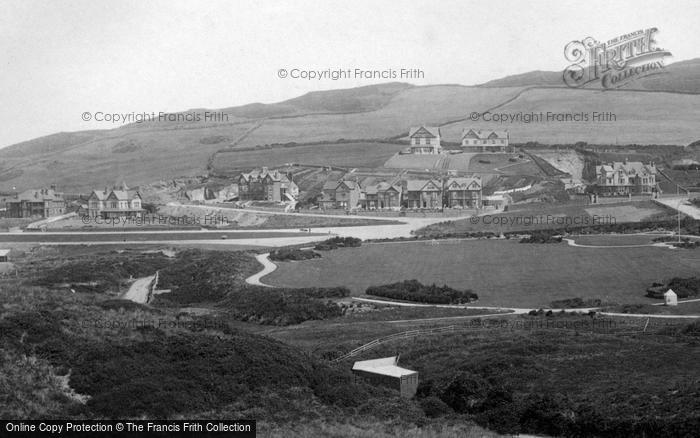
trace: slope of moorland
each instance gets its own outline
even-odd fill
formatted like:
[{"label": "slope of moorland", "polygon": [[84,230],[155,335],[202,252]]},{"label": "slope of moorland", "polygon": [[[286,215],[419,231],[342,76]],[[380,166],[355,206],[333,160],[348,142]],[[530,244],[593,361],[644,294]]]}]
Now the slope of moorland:
[{"label": "slope of moorland", "polygon": [[[513,143],[537,141],[543,144],[573,143],[579,141],[598,144],[688,144],[698,140],[697,121],[700,114],[700,94],[690,94],[698,91],[700,62],[693,60],[670,65],[664,74],[638,80],[641,90],[580,90],[551,86],[552,72],[534,72],[474,87],[455,85],[414,86],[401,83],[389,83],[344,90],[317,91],[276,104],[254,104],[217,110],[228,115],[228,120],[220,122],[153,122],[127,125],[116,129],[54,134],[0,149],[0,192],[56,184],[64,191],[87,190],[125,180],[132,186],[179,176],[200,175],[213,169],[225,174],[232,170],[267,164],[280,154],[265,145],[305,145],[316,164],[364,167],[381,166],[401,145],[393,145],[380,154],[366,154],[368,140],[395,141],[405,136],[410,126],[420,124],[441,125],[444,139],[451,142],[459,141],[461,130],[467,126],[485,129],[509,129]],[[526,123],[523,119],[501,123],[468,119],[469,113],[486,111],[512,113],[578,113],[609,112],[616,116],[612,121],[591,120],[580,122],[548,120]],[[284,161],[304,162],[293,157]],[[289,149],[290,155],[302,150]]]}]

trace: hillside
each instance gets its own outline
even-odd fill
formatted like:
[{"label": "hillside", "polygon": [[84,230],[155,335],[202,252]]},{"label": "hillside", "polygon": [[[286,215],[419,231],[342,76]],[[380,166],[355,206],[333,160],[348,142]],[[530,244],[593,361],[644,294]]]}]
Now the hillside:
[{"label": "hillside", "polygon": [[[219,122],[155,122],[127,125],[115,129],[53,134],[0,149],[0,192],[54,184],[64,191],[85,191],[124,180],[131,186],[183,176],[202,175],[213,169],[226,175],[238,169],[293,162],[351,167],[379,167],[402,146],[383,146],[375,140],[397,140],[405,136],[410,126],[418,124],[440,125],[444,140],[458,142],[463,128],[474,125],[482,129],[508,129],[513,143],[537,141],[543,144],[573,143],[579,141],[595,144],[688,144],[698,140],[697,121],[700,116],[700,94],[672,94],[700,89],[700,59],[670,65],[667,74],[646,78],[640,83],[647,91],[618,90],[602,93],[598,90],[581,90],[549,86],[558,72],[532,72],[472,87],[457,85],[415,86],[403,83],[389,83],[349,89],[312,92],[296,98],[273,104],[258,103],[216,110],[229,115],[228,121]],[[550,122],[542,123],[470,121],[467,117],[470,113],[487,111],[515,113],[611,111],[617,118],[611,122]],[[287,146],[304,145],[303,149],[291,148],[284,154],[268,145]],[[377,153],[367,153],[373,144],[382,149]]]},{"label": "hillside", "polygon": [[[700,94],[700,58],[695,59],[668,64],[664,73],[641,78],[630,83],[625,89],[630,90],[659,91]],[[483,83],[478,86],[491,88],[506,87],[566,87],[562,80],[562,72],[544,71],[533,71],[522,74],[513,75]]]}]

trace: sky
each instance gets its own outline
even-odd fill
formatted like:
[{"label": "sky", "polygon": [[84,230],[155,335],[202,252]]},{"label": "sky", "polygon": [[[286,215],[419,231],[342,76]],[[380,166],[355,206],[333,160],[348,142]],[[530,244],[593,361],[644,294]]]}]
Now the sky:
[{"label": "sky", "polygon": [[[347,88],[403,79],[360,78],[322,79],[290,78],[302,71],[337,69],[384,70],[421,69],[423,77],[403,80],[417,85],[455,83],[471,85],[513,74],[536,70],[562,70],[567,64],[562,51],[568,42],[590,36],[602,41],[641,29],[658,27],[657,44],[673,53],[672,62],[700,57],[697,34],[700,6],[699,1],[582,1],[536,0],[523,1],[323,0],[149,1],[127,0],[114,1],[76,0],[53,1],[3,0],[0,29],[0,147],[57,132],[114,128],[119,124],[82,119],[82,113],[176,112],[194,108],[223,108],[255,102],[272,103],[317,90]],[[287,70],[287,77],[279,78],[281,68]]]}]

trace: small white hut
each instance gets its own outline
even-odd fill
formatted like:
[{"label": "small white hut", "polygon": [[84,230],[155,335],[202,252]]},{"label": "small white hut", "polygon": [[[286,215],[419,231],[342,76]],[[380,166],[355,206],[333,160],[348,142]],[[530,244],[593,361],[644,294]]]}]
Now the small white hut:
[{"label": "small white hut", "polygon": [[677,295],[672,289],[667,290],[663,295],[664,299],[664,304],[667,306],[678,306]]}]

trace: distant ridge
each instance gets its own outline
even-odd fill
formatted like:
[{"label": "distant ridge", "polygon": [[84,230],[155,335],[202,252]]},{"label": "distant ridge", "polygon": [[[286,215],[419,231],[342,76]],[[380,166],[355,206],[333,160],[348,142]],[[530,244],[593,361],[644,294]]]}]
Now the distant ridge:
[{"label": "distant ridge", "polygon": [[[700,57],[695,59],[668,64],[663,73],[646,77],[633,81],[623,89],[633,90],[675,92],[700,94]],[[562,80],[563,73],[551,71],[531,71],[486,82],[476,86],[489,88],[504,87],[566,87]]]}]

